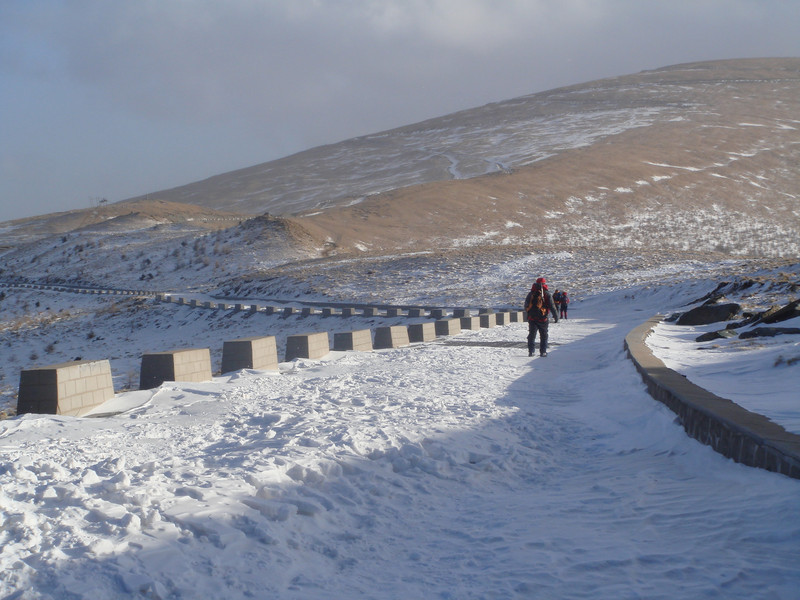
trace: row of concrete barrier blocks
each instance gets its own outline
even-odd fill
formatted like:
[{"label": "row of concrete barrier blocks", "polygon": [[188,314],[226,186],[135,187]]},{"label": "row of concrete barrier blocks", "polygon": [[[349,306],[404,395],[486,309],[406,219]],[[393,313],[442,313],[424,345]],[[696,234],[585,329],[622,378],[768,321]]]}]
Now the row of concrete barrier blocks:
[{"label": "row of concrete barrier blocks", "polygon": [[419,323],[406,326],[402,325],[379,327],[374,330],[374,341],[372,335],[372,330],[368,329],[350,332],[334,334],[333,349],[341,351],[383,349],[402,347],[414,343],[431,341],[440,336],[448,336],[457,334],[464,330],[474,330],[493,327],[519,321],[521,313],[492,313],[474,317],[466,317],[447,319],[440,319],[433,322]]},{"label": "row of concrete barrier blocks", "polygon": [[114,394],[109,360],[76,361],[21,371],[18,398],[17,413],[35,413],[76,415],[84,413],[115,395]]},{"label": "row of concrete barrier blocks", "polygon": [[[114,396],[114,392],[109,360],[79,361],[25,370],[21,371],[18,397],[17,414],[38,413],[80,416]],[[334,334],[333,351],[366,351],[403,347],[411,343],[432,341],[438,336],[451,336],[466,330],[491,327],[521,320],[522,313],[504,313],[500,312],[473,317],[446,319],[404,326],[400,325],[375,328],[374,333],[369,329]],[[209,348],[191,348],[143,354],[140,371],[140,389],[152,389],[167,381],[197,382],[210,380],[213,376]],[[227,341],[223,345],[221,372],[226,373],[243,369],[278,370],[277,344],[275,336],[256,336]],[[331,351],[328,332],[288,335],[286,343],[285,361],[290,361],[297,358],[320,359]]]}]

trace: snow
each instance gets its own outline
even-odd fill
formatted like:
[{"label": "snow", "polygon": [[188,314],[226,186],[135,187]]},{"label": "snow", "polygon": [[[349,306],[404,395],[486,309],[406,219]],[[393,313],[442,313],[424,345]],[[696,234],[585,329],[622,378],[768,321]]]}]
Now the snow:
[{"label": "snow", "polygon": [[[689,171],[694,172],[698,172],[704,170],[703,168],[694,167],[688,166],[681,166],[673,165],[662,163],[657,163],[649,161],[642,161],[646,164],[649,164],[653,166],[680,169]],[[665,179],[663,176],[658,179]]]},{"label": "snow", "polygon": [[[406,348],[366,353],[331,353],[325,360],[284,362],[279,373],[243,371],[202,383],[165,382],[158,390],[120,393],[105,409],[123,410],[113,417],[83,418],[31,415],[0,421],[0,545],[0,597],[17,599],[68,598],[796,598],[800,583],[800,481],[736,464],[688,437],[668,409],[651,398],[623,350],[624,335],[651,315],[680,307],[703,287],[699,281],[678,286],[630,286],[573,300],[569,318],[551,326],[551,350],[547,358],[527,358],[524,323],[485,329]],[[782,336],[747,348],[727,339],[714,350],[699,350],[691,340],[706,329],[660,325],[651,342],[665,361],[721,394],[757,389],[783,408],[798,385],[799,364],[775,359],[797,357],[798,336]]]}]

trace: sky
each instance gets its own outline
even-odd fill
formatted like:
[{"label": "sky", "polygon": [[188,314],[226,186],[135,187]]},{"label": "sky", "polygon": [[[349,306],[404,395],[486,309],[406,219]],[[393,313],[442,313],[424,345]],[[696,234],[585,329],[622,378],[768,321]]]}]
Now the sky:
[{"label": "sky", "polygon": [[0,5],[0,221],[92,206],[102,199],[115,202],[286,156],[306,149],[556,87],[692,61],[763,56],[800,56],[800,2],[787,0],[245,0],[1,0]]}]

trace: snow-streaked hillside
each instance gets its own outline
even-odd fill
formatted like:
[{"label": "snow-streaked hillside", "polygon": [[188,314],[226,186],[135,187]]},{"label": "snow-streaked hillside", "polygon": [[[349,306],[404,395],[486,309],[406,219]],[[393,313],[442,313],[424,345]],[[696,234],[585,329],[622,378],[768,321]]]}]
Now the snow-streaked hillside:
[{"label": "snow-streaked hillside", "polygon": [[246,214],[298,214],[358,202],[369,196],[403,187],[436,181],[466,179],[492,173],[504,173],[572,148],[587,146],[602,138],[678,116],[680,112],[669,106],[641,106],[636,100],[629,106],[595,104],[561,114],[549,114],[553,100],[542,94],[460,113],[389,131],[369,135],[314,149],[264,164],[224,174],[158,194],[172,201],[238,210]]},{"label": "snow-streaked hillside", "polygon": [[[720,160],[701,166],[723,168],[727,162],[768,149],[770,130],[776,128],[788,133],[798,129],[797,88],[800,83],[800,59],[767,59],[686,64],[572,86],[498,102],[403,127],[308,150],[286,158],[242,169],[155,194],[166,200],[246,213],[299,214],[359,201],[374,194],[432,182],[474,178],[482,175],[507,173],[557,155],[573,154],[575,149],[605,144],[631,129],[663,138],[664,144],[674,144],[669,126],[688,122],[703,129],[729,126],[748,141],[747,147],[718,148]],[[713,149],[701,146],[702,135],[686,151],[702,154]]]},{"label": "snow-streaked hillside", "polygon": [[211,231],[206,228],[179,226],[167,223],[147,224],[122,231],[93,227],[23,243],[5,252],[0,269],[0,279],[20,278],[45,283],[62,283],[170,291],[215,288],[215,282],[246,275],[253,271],[261,272],[284,263],[303,260],[321,255],[308,235],[282,220],[256,216],[233,225]]}]

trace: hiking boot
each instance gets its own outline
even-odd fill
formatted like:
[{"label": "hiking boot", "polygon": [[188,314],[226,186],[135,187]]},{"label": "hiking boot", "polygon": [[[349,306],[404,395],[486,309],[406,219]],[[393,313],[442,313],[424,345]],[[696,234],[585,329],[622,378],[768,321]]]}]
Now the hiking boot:
[{"label": "hiking boot", "polygon": [[531,357],[535,354],[531,351],[529,351],[528,356]]},{"label": "hiking boot", "polygon": [[547,352],[544,352],[540,353],[541,358],[542,357],[546,357],[547,356]]}]

